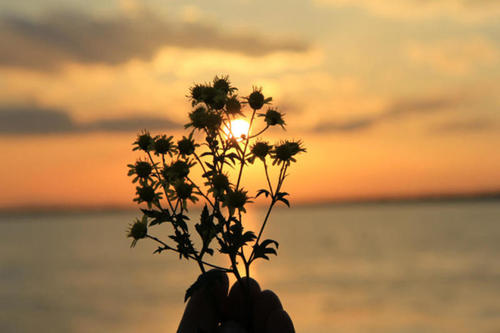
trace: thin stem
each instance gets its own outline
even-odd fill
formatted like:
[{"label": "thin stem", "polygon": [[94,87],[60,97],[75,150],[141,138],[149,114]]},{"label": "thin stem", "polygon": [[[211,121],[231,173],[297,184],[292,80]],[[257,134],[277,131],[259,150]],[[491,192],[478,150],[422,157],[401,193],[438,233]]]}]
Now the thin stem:
[{"label": "thin stem", "polygon": [[267,164],[265,158],[264,158],[263,162],[265,170],[265,173],[269,188],[270,189],[271,197],[274,197],[273,190],[269,175],[268,173],[268,169]]},{"label": "thin stem", "polygon": [[251,119],[249,124],[249,128],[247,134],[244,148],[242,156],[241,164],[237,182],[236,186],[236,190],[238,190],[241,179],[242,174],[244,166],[246,163],[245,158],[246,152],[250,138],[250,134],[252,126],[256,111],[254,108],[253,111]]},{"label": "thin stem", "polygon": [[199,157],[196,153],[193,153],[195,157],[199,163],[205,175],[206,171],[206,170],[203,163]]},{"label": "thin stem", "polygon": [[253,135],[248,138],[251,139],[257,137],[266,131],[269,127],[269,125],[267,125],[263,128],[265,129],[263,129],[256,134]]},{"label": "thin stem", "polygon": [[215,210],[215,206],[211,201],[208,196],[204,194],[200,187],[193,182],[193,180],[188,177],[186,177],[191,183],[198,191],[208,202]]},{"label": "thin stem", "polygon": [[[214,268],[227,272],[232,272],[232,270],[227,268],[222,267],[209,263],[199,259],[194,256],[187,254],[188,257],[197,261],[199,261],[203,264],[208,266]],[[181,252],[176,249],[172,247],[171,247],[156,237],[150,235],[146,235],[146,237],[151,239],[159,243],[165,247],[165,249],[174,251],[175,252],[179,253]]]},{"label": "thin stem", "polygon": [[161,180],[161,175],[149,151],[147,151],[147,154],[154,168],[158,179],[162,185],[164,191],[165,197],[166,198],[170,208],[171,209],[173,214],[175,214],[175,211],[171,202],[168,196],[167,190],[165,186]]}]

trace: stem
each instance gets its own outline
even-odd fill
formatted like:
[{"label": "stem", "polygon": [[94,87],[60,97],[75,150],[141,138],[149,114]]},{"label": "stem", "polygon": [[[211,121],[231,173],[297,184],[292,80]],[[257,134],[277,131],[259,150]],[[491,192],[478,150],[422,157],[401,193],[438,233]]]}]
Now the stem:
[{"label": "stem", "polygon": [[272,186],[268,172],[268,169],[266,161],[264,156],[263,164],[264,164],[266,178],[268,183],[271,195],[271,197],[274,197]]},{"label": "stem", "polygon": [[[232,272],[232,270],[227,268],[222,267],[209,263],[199,259],[194,256],[187,254],[188,257],[197,261],[200,263],[208,266],[214,268],[227,272]],[[173,250],[175,252],[179,253],[181,252],[176,249],[171,247],[156,237],[150,235],[146,235],[146,237],[151,239],[159,243],[165,247],[165,249],[169,250]],[[204,272],[203,268],[201,272]]]},{"label": "stem", "polygon": [[167,190],[165,186],[161,180],[161,175],[149,151],[147,151],[147,154],[154,168],[158,179],[162,185],[164,191],[165,197],[166,198],[170,208],[171,209],[173,214],[175,214],[175,211],[171,202],[168,196]]},{"label": "stem", "polygon": [[250,139],[249,135],[251,131],[252,126],[256,111],[254,108],[253,111],[251,119],[249,125],[248,133],[247,134],[244,148],[242,156],[242,162],[241,164],[237,182],[236,186],[236,190],[238,190],[241,179],[242,173],[244,166],[246,163],[245,158],[246,152]]},{"label": "stem", "polygon": [[248,138],[251,139],[257,137],[266,131],[269,127],[269,125],[266,125],[266,127],[260,131],[258,133],[251,136]]},{"label": "stem", "polygon": [[200,187],[193,182],[189,177],[186,177],[191,183],[208,202],[215,210],[215,206],[208,197],[208,196],[204,194]]}]

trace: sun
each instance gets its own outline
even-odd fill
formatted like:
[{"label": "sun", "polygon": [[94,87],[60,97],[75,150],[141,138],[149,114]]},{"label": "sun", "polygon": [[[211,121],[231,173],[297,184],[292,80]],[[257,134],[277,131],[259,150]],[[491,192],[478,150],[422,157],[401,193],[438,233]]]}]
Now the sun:
[{"label": "sun", "polygon": [[225,127],[224,131],[227,137],[232,138],[230,137],[234,137],[238,139],[245,137],[248,135],[249,128],[249,124],[246,120],[242,119],[235,119],[230,122],[230,128]]}]

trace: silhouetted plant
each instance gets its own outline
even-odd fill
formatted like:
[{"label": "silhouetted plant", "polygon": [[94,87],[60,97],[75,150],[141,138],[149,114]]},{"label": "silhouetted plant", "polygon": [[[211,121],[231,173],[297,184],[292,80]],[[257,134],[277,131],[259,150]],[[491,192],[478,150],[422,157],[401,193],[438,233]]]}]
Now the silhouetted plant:
[{"label": "silhouetted plant", "polygon": [[[239,282],[241,277],[237,269],[238,259],[244,264],[246,276],[250,276],[250,266],[256,260],[262,258],[268,260],[270,254],[277,255],[278,242],[271,239],[262,239],[263,232],[274,206],[280,202],[289,206],[288,194],[282,190],[287,171],[297,154],[305,151],[301,141],[282,141],[273,145],[261,138],[268,128],[278,125],[285,129],[284,115],[271,106],[264,112],[259,111],[271,103],[272,98],[264,96],[262,90],[254,88],[248,97],[238,98],[237,88],[233,87],[227,77],[216,77],[211,84],[196,84],[191,88],[189,97],[194,110],[189,113],[189,122],[184,126],[191,129],[190,133],[175,143],[172,136],[163,135],[153,136],[145,130],[138,134],[133,150],[143,151],[145,157],[128,166],[133,183],[137,183],[135,202],[147,205],[141,209],[143,216],[131,225],[127,236],[133,238],[132,247],[141,239],[149,238],[160,244],[154,253],[169,251],[176,252],[181,258],[194,260],[203,274],[210,267],[234,274]],[[257,235],[245,227],[242,219],[251,200],[264,194],[269,203],[267,212]],[[263,166],[266,186],[253,197],[242,187],[242,176],[246,165],[260,162]],[[251,108],[248,132],[238,137],[232,134],[231,121],[238,117],[244,117],[244,105]],[[206,257],[215,255],[215,250],[229,257],[231,267],[221,267],[208,261]],[[201,214],[194,225],[187,214],[189,205],[199,200],[203,202]],[[150,232],[164,223],[169,226],[168,241],[159,239]],[[190,175],[194,166],[202,169],[202,180],[197,182]],[[262,127],[254,133],[256,115],[264,119]],[[200,246],[195,246],[192,239],[194,230],[201,239]],[[270,168],[277,168],[278,178],[272,182],[270,176]],[[186,291],[186,300],[196,287],[196,283]],[[228,168],[235,170],[236,175],[231,180]],[[250,254],[245,254],[244,247],[252,248]],[[201,142],[195,142],[195,136],[203,138]]]}]

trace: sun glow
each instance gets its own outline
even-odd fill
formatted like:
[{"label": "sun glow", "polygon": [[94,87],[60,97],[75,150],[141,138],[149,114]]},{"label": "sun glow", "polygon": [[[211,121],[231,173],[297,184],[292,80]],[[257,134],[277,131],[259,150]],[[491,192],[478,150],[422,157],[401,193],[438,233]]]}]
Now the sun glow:
[{"label": "sun glow", "polygon": [[235,119],[230,122],[230,128],[225,127],[224,131],[227,137],[234,137],[239,139],[242,138],[246,137],[248,134],[249,128],[249,124],[246,120],[240,119]]}]

